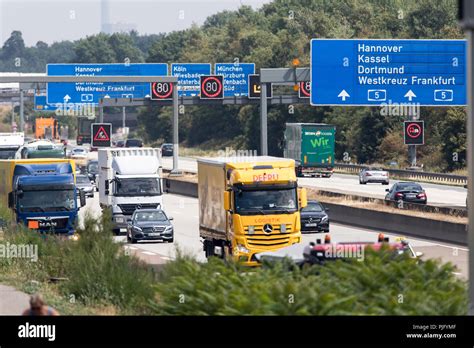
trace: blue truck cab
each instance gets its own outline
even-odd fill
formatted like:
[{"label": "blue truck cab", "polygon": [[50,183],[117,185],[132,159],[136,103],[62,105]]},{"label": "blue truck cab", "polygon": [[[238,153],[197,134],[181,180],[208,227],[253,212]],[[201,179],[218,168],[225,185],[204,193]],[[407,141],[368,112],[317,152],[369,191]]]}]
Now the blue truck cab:
[{"label": "blue truck cab", "polygon": [[13,169],[12,182],[12,190],[8,196],[8,205],[15,213],[17,223],[21,223],[31,229],[43,232],[52,232],[67,235],[74,235],[79,208],[85,205],[85,197],[83,192],[79,191],[80,206],[77,201],[78,191],[75,182],[75,174],[70,162],[63,163],[48,163],[16,164]]}]

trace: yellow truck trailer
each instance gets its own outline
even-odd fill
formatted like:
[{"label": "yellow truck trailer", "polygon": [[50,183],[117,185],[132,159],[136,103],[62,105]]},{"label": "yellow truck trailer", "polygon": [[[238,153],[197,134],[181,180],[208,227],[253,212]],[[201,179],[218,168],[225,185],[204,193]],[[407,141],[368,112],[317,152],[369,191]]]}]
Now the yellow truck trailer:
[{"label": "yellow truck trailer", "polygon": [[198,159],[199,228],[206,257],[217,256],[224,258],[231,257],[247,265],[258,265],[255,254],[259,252],[274,250],[301,242],[300,219],[300,209],[307,205],[306,189],[298,188],[294,160],[267,156],[253,156],[251,157],[240,157],[202,158]]}]

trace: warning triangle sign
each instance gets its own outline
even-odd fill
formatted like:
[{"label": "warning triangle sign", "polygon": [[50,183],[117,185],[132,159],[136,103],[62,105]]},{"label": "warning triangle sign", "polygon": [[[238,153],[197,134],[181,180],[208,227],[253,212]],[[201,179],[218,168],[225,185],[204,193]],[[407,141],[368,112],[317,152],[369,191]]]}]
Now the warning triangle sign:
[{"label": "warning triangle sign", "polygon": [[96,141],[110,141],[110,137],[109,136],[105,130],[103,126],[101,126],[98,130],[94,136],[93,140]]}]

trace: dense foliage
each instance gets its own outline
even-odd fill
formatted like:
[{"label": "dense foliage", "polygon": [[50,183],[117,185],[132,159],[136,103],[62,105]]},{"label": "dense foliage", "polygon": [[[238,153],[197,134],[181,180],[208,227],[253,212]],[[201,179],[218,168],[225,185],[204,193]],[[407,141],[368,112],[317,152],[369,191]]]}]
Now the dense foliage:
[{"label": "dense foliage", "polygon": [[[311,38],[373,38],[454,39],[463,37],[456,20],[457,5],[455,0],[346,0],[338,1],[316,0],[276,0],[256,10],[244,5],[236,11],[224,11],[208,17],[203,25],[165,34],[140,36],[136,32],[109,35],[99,34],[73,42],[58,42],[49,46],[43,42],[38,42],[35,47],[25,47],[20,31],[13,32],[0,51],[0,71],[28,71],[43,72],[46,63],[65,62],[102,63],[107,62],[123,62],[128,59],[132,62],[233,62],[237,59],[242,62],[254,62],[257,67],[289,67],[293,58],[298,57],[302,66],[309,66],[309,43]],[[314,107],[298,105],[294,107],[272,106],[269,111],[269,153],[276,155],[282,155],[282,142],[285,122],[303,121],[332,123],[337,125],[337,158],[341,161],[344,157],[354,162],[396,162],[405,167],[407,150],[402,141],[402,116],[381,116],[379,108],[353,107]],[[250,150],[259,149],[259,115],[257,106],[232,107],[186,107],[180,117],[180,139],[186,145],[222,149],[228,146]],[[418,160],[431,170],[450,170],[465,167],[465,111],[461,108],[438,108],[422,107],[421,117],[426,123],[426,145],[418,147]],[[142,110],[139,116],[140,131],[148,142],[171,140],[170,108],[151,107]]]}]

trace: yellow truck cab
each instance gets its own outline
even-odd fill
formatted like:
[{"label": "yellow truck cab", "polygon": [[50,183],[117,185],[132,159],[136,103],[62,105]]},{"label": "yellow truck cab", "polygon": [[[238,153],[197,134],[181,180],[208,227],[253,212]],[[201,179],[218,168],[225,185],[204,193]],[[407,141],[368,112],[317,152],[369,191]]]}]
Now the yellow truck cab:
[{"label": "yellow truck cab", "polygon": [[199,228],[206,257],[217,256],[224,258],[231,257],[247,265],[259,265],[254,254],[260,252],[274,250],[301,242],[300,221],[300,209],[307,205],[306,190],[298,188],[294,160],[267,156],[254,156],[250,157],[240,157],[202,158],[198,159]]}]

